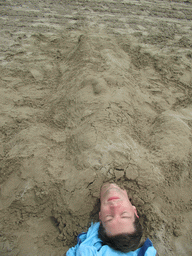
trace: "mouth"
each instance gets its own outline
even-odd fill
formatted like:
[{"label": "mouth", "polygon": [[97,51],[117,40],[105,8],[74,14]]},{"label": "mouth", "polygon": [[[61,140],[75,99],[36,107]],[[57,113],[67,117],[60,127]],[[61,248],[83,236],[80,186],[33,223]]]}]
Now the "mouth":
[{"label": "mouth", "polygon": [[119,197],[113,196],[115,197],[110,197],[108,200],[108,201],[120,199]]}]

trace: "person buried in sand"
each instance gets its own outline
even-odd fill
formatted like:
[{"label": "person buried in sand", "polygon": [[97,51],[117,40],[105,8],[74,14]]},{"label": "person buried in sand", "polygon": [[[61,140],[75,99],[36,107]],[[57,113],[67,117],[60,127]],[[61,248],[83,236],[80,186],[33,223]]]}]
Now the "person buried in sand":
[{"label": "person buried in sand", "polygon": [[157,255],[151,241],[148,238],[142,246],[140,246],[140,242],[142,235],[142,229],[137,212],[136,207],[132,205],[128,197],[126,190],[121,189],[117,184],[113,183],[106,183],[101,187],[100,196],[100,209],[99,216],[100,222],[92,223],[91,226],[86,233],[81,233],[77,238],[77,245],[69,249],[66,256],[100,256],[104,255],[115,256],[120,255],[135,256],[139,255],[140,256],[144,255],[146,256]]}]

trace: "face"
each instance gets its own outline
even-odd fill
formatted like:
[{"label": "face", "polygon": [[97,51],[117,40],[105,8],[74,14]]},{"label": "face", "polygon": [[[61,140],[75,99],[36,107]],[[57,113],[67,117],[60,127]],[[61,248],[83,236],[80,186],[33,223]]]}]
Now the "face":
[{"label": "face", "polygon": [[135,206],[132,205],[128,197],[126,190],[121,189],[119,186],[113,183],[106,183],[102,186],[101,191],[100,197],[101,205],[99,215],[100,220],[102,223],[105,229],[108,236],[112,236],[125,233],[133,233],[134,231],[134,225],[133,225],[135,218],[135,214],[138,218],[137,212]]}]

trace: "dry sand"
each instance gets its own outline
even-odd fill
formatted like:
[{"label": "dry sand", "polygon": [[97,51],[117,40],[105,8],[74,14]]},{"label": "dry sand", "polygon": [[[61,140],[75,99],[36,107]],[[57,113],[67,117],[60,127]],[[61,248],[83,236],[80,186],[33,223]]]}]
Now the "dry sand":
[{"label": "dry sand", "polygon": [[144,229],[144,237],[150,237],[160,255],[192,255],[192,131],[192,1],[131,1],[127,0],[121,1],[106,0],[72,1],[0,0],[0,7],[0,150],[0,256],[56,256],[64,255],[68,248],[75,244],[75,238],[78,233],[86,230],[92,220],[97,220],[99,188],[104,181],[113,181],[125,186],[132,201],[137,206]]}]

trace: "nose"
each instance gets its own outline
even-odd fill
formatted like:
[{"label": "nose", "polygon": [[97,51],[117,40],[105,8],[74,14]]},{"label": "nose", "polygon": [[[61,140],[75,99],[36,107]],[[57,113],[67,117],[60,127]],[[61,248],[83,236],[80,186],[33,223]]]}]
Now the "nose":
[{"label": "nose", "polygon": [[120,200],[117,199],[116,201],[116,199],[114,200],[109,201],[110,208],[112,209],[119,208],[121,203]]},{"label": "nose", "polygon": [[113,200],[111,201],[109,207],[110,205],[110,208],[112,215],[116,216],[120,210],[121,206],[120,208],[120,202],[117,200]]}]

